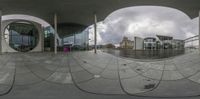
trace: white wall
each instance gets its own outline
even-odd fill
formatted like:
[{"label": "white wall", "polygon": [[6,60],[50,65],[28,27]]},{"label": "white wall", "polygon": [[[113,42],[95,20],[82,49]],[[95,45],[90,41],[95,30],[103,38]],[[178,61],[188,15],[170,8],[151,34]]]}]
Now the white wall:
[{"label": "white wall", "polygon": [[138,50],[142,50],[144,45],[143,44],[143,38],[137,37],[136,36],[134,42],[135,40],[135,44],[134,49]]}]

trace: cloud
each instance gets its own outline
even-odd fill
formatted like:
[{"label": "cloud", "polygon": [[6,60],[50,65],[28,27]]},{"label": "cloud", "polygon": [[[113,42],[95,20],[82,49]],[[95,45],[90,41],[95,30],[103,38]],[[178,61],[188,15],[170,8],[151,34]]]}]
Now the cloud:
[{"label": "cloud", "polygon": [[[128,38],[133,40],[134,36],[143,37],[141,38],[150,37],[154,37],[157,35],[162,35],[171,36],[175,38],[176,39],[182,39],[182,40],[187,38],[198,34],[198,18],[194,19],[195,20],[190,19],[187,15],[180,11],[172,8],[156,6],[140,6],[136,7],[130,7],[118,10],[110,14],[106,19],[101,22],[98,23],[98,27],[97,32],[98,30],[98,35],[97,40],[98,38],[98,44],[103,44],[110,43],[117,44],[121,41],[124,36],[127,36]],[[93,31],[90,31],[90,39],[94,38]],[[91,27],[91,30],[93,30],[93,27]]]}]

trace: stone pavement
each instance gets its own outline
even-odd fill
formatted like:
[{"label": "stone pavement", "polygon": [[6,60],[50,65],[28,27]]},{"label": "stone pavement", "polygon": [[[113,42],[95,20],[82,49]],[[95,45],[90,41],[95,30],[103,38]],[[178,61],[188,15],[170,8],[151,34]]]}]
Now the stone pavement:
[{"label": "stone pavement", "polygon": [[98,54],[93,54],[93,52],[77,52],[72,54],[73,59],[70,60],[70,65],[72,72],[72,76],[73,80],[78,87],[83,90],[89,92],[93,93],[106,94],[125,94],[139,96],[162,97],[177,97],[194,96],[199,95],[200,91],[200,71],[199,73],[200,67],[200,58],[199,54],[195,53],[190,53],[180,56],[172,58],[161,60],[151,60],[147,61],[139,60],[129,59],[118,57],[105,53],[99,51]]},{"label": "stone pavement", "polygon": [[56,97],[63,98],[69,97],[73,99],[91,98],[108,99],[116,98],[130,99],[128,98],[142,99],[146,98],[146,99],[158,97],[163,97],[167,98],[172,97],[176,98],[178,97],[184,99],[194,98],[199,99],[196,96],[200,95],[200,55],[196,52],[192,53],[188,53],[184,55],[176,57],[163,60],[137,60],[120,57],[113,56],[113,55],[98,51],[98,54],[88,51],[83,51],[81,52],[73,52],[69,54],[59,53],[56,56],[52,53],[20,53],[6,54],[0,55],[0,98],[11,99],[16,99],[16,97],[23,99],[27,99],[27,97],[34,99],[36,98],[43,99],[55,99]]}]

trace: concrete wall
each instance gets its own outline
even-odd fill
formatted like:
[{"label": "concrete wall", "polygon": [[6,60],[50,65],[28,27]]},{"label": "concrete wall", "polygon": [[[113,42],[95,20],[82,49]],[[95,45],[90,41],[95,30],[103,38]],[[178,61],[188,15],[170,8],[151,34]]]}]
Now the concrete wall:
[{"label": "concrete wall", "polygon": [[[1,44],[2,50],[0,51],[4,53],[5,52],[19,52],[10,47],[8,43],[5,41],[4,37],[4,33],[6,26],[13,22],[20,21],[27,21],[25,20],[19,20],[11,19],[13,20],[8,20],[2,21],[1,36],[2,34],[1,39]],[[43,30],[41,25],[37,23],[28,21],[29,22],[33,24],[37,28],[39,33],[39,37],[38,42],[36,46],[33,50],[29,51],[30,52],[40,52],[44,50],[44,35]]]}]

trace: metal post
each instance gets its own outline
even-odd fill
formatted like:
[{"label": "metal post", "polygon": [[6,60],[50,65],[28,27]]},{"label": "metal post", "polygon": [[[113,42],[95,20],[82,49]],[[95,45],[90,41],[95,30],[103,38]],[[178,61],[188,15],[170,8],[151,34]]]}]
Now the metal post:
[{"label": "metal post", "polygon": [[198,35],[199,39],[199,54],[200,52],[200,10],[199,13],[199,37]]},{"label": "metal post", "polygon": [[134,48],[135,46],[135,52],[137,48],[136,47],[136,37],[134,37],[135,41]]},{"label": "metal post", "polygon": [[62,45],[64,48],[64,37],[62,37]]},{"label": "metal post", "polygon": [[97,51],[97,17],[95,13],[94,15],[94,52],[96,55]]},{"label": "metal post", "polygon": [[89,28],[86,35],[87,37],[87,50],[89,51],[90,50],[89,45],[90,40],[89,35]]},{"label": "metal post", "polygon": [[76,45],[76,33],[74,33],[74,45]]},{"label": "metal post", "polygon": [[54,27],[55,31],[54,38],[54,53],[57,54],[57,35],[56,37],[57,33],[57,14],[55,12],[54,17]]}]

